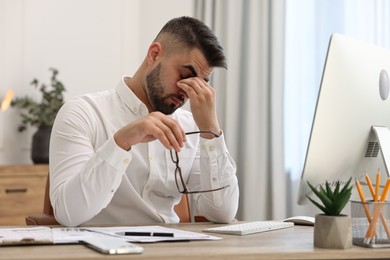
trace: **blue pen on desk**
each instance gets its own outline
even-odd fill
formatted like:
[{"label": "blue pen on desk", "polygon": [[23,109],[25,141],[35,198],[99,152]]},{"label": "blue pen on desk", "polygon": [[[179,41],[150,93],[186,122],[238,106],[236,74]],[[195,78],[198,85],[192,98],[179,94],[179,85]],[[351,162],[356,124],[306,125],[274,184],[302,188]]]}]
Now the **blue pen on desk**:
[{"label": "blue pen on desk", "polygon": [[120,232],[116,233],[117,235],[126,236],[144,236],[161,237],[174,237],[174,233],[156,232],[132,232],[126,231],[128,232]]}]

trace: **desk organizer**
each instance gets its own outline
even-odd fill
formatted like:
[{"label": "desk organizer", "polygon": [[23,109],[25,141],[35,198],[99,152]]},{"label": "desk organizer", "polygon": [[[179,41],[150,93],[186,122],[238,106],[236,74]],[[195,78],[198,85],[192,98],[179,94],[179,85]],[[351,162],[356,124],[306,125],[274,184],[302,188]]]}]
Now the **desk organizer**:
[{"label": "desk organizer", "polygon": [[368,201],[364,202],[358,201],[351,201],[351,212],[353,236],[353,244],[360,246],[369,247],[390,247],[390,202],[378,202]]}]

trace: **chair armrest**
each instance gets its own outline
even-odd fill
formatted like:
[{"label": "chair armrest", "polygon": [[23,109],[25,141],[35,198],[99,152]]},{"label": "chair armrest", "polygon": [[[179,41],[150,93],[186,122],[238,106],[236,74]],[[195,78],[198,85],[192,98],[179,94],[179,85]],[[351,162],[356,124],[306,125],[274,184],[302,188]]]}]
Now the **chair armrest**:
[{"label": "chair armrest", "polygon": [[194,222],[210,222],[207,218],[201,215],[196,215],[198,216],[194,216]]},{"label": "chair armrest", "polygon": [[34,214],[26,217],[25,220],[27,225],[60,225],[56,220],[53,215],[50,215],[42,213],[40,214]]}]

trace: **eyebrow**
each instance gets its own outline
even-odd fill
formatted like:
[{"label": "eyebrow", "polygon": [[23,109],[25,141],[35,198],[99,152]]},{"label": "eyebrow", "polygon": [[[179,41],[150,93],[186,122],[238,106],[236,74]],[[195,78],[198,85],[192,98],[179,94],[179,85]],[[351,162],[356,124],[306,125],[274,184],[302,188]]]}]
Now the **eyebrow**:
[{"label": "eyebrow", "polygon": [[[183,65],[183,67],[191,71],[193,77],[197,77],[198,75],[193,66],[191,65]],[[205,81],[208,82],[209,82],[209,79],[208,78],[204,78]]]}]

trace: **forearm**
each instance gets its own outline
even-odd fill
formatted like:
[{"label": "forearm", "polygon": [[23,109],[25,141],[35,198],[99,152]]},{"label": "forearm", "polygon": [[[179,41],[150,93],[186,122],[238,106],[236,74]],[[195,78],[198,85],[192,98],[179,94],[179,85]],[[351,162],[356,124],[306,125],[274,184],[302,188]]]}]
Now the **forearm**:
[{"label": "forearm", "polygon": [[[208,219],[214,222],[227,223],[232,221],[235,217],[237,212],[238,206],[239,192],[236,174],[236,166],[234,161],[228,153],[224,143],[221,139],[220,141],[211,143],[207,142],[201,145],[200,173],[200,181],[202,189],[217,189],[221,187],[228,186],[228,187],[218,191],[199,194],[195,198],[198,209],[198,211]],[[222,136],[218,138],[224,138]]]}]

